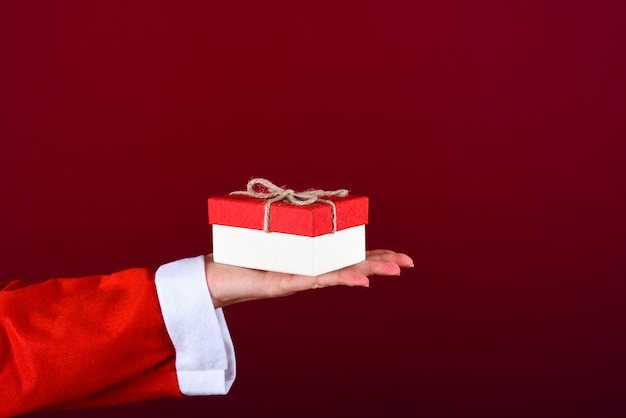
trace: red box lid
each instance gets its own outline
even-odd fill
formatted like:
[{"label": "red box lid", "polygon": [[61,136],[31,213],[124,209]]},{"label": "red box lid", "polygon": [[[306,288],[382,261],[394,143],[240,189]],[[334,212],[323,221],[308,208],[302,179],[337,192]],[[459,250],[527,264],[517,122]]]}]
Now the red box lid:
[{"label": "red box lid", "polygon": [[[270,232],[279,232],[312,237],[332,233],[332,207],[329,203],[317,202],[302,207],[285,201],[271,203],[270,210],[270,221],[269,228]],[[258,198],[235,194],[208,198],[208,216],[209,224],[214,224],[261,230],[264,228],[265,204],[266,200]],[[333,201],[336,208],[337,231],[359,225],[364,225],[368,223],[368,198],[363,196],[355,196],[349,195],[345,197],[324,197],[324,199]]]}]

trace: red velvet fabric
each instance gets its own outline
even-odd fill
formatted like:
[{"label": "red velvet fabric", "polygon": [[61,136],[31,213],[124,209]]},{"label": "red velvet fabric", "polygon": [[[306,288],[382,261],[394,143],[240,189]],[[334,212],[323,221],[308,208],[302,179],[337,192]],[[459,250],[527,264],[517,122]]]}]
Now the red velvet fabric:
[{"label": "red velvet fabric", "polygon": [[0,395],[0,416],[11,416],[37,410],[96,406],[135,401],[164,396],[181,396],[177,382],[174,361],[175,352],[164,325],[154,282],[154,272],[147,269],[135,268],[108,275],[102,275],[79,278],[54,279],[28,286],[19,281],[0,282]]}]

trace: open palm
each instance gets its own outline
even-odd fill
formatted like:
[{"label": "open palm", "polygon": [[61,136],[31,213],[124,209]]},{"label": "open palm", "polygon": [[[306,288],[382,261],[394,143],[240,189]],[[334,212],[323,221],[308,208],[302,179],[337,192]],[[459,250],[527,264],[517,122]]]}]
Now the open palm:
[{"label": "open palm", "polygon": [[413,267],[413,260],[405,254],[389,250],[378,249],[367,251],[365,260],[357,264],[318,276],[307,276],[257,270],[217,263],[213,261],[212,253],[206,256],[206,272],[207,282],[215,308],[221,307],[240,302],[252,300],[286,296],[305,290],[340,285],[369,287],[369,276],[377,275],[384,276],[395,276],[400,275],[401,268]]}]

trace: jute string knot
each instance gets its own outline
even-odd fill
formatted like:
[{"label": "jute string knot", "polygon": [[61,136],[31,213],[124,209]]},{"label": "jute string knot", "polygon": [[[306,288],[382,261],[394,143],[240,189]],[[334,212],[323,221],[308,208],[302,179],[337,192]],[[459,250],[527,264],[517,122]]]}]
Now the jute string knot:
[{"label": "jute string knot", "polygon": [[341,189],[330,191],[311,189],[305,191],[297,192],[291,189],[284,189],[263,178],[254,178],[249,181],[245,191],[236,191],[229,193],[231,194],[251,196],[256,198],[267,199],[265,203],[264,224],[264,231],[268,234],[270,225],[270,208],[272,203],[285,200],[295,205],[302,206],[309,205],[318,202],[330,204],[332,212],[332,234],[337,231],[336,210],[334,202],[323,197],[344,197],[348,195],[348,190]]}]

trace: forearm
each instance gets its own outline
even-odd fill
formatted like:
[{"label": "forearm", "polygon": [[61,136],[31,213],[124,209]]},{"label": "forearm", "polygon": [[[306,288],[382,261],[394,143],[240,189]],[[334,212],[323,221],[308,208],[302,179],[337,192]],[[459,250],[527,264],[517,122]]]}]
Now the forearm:
[{"label": "forearm", "polygon": [[[22,286],[18,281],[0,286],[0,377],[2,383],[0,393],[0,415],[13,415],[43,408],[89,406],[126,402],[157,397],[220,393],[227,392],[234,377],[234,356],[227,328],[220,311],[215,311],[210,303],[210,294],[197,295],[197,284],[191,300],[188,293],[194,285],[186,286],[186,290],[177,289],[177,283],[204,281],[203,268],[197,269],[204,261],[200,258],[180,261],[164,266],[155,273],[147,269],[131,269],[109,275],[87,277],[78,279],[56,279],[30,286]],[[192,392],[179,385],[180,376],[190,372],[199,373],[198,389]],[[185,336],[186,331],[204,333],[200,340],[214,349],[208,353],[198,349],[198,339]],[[195,330],[188,327],[190,317],[204,325]],[[204,304],[199,309],[195,303]],[[201,310],[204,316],[196,316]],[[183,365],[179,359],[186,359]]]}]

